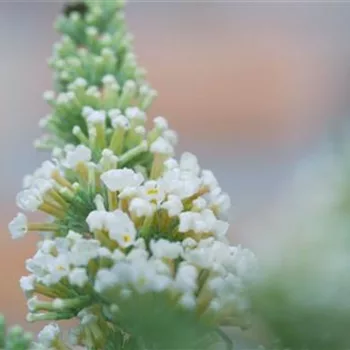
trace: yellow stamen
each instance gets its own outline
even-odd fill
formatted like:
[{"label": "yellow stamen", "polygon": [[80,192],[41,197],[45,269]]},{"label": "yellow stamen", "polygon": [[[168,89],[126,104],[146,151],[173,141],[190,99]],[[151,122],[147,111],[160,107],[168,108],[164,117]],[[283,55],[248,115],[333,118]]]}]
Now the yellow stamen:
[{"label": "yellow stamen", "polygon": [[147,194],[150,195],[156,195],[160,192],[159,191],[157,188],[154,188],[147,190]]},{"label": "yellow stamen", "polygon": [[126,234],[123,235],[123,240],[126,244],[127,243],[131,242],[131,238],[130,235]]}]

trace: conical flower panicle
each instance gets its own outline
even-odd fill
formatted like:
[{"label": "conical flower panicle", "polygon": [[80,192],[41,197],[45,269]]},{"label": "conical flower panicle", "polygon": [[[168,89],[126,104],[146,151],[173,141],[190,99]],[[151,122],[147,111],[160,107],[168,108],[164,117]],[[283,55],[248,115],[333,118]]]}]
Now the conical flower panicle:
[{"label": "conical flower panicle", "polygon": [[[154,118],[152,128],[146,129],[146,110],[155,94],[144,82],[131,50],[129,36],[126,32],[121,1],[86,1],[79,12],[69,9],[59,18],[57,26],[64,36],[54,50],[54,57],[50,62],[55,71],[56,93],[46,93],[45,97],[53,109],[52,114],[41,122],[49,132],[44,145],[52,149],[52,159],[44,162],[33,174],[24,177],[23,189],[17,196],[17,204],[22,211],[31,212],[41,211],[47,215],[47,221],[33,222],[21,211],[8,226],[13,238],[19,238],[32,231],[41,232],[36,254],[25,262],[29,275],[21,278],[20,284],[28,299],[28,321],[51,321],[78,318],[80,323],[70,333],[70,343],[92,349],[156,349],[205,348],[206,336],[223,324],[245,327],[249,319],[250,304],[246,289],[256,275],[256,257],[249,250],[229,245],[227,241],[229,198],[221,189],[213,173],[200,167],[197,159],[192,153],[184,153],[178,161],[173,157],[177,136],[164,117]],[[49,324],[39,335],[39,343],[46,348],[68,349],[63,342],[57,325]]]},{"label": "conical flower panicle", "polygon": [[117,108],[123,112],[127,107],[136,106],[144,111],[148,108],[156,94],[144,80],[145,71],[139,67],[132,49],[132,38],[126,29],[124,14],[124,1],[117,0],[113,1],[87,1],[70,7],[57,19],[56,28],[62,35],[61,40],[54,45],[53,54],[49,61],[49,65],[53,69],[56,92],[50,91],[45,92],[44,97],[53,109],[51,114],[41,120],[41,126],[49,132],[49,137],[44,137],[37,142],[37,146],[48,148],[68,143],[79,144],[80,140],[73,130],[79,128],[84,135],[88,136],[88,127],[82,115],[83,107],[106,110]]}]

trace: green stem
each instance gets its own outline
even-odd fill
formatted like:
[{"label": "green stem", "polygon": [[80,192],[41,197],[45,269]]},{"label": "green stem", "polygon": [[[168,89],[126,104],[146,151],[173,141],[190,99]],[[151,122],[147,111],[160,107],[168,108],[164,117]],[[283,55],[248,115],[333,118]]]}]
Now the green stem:
[{"label": "green stem", "polygon": [[234,344],[233,342],[226,333],[219,328],[216,331],[221,338],[222,338],[226,345],[226,349],[229,350],[233,350],[234,348]]}]

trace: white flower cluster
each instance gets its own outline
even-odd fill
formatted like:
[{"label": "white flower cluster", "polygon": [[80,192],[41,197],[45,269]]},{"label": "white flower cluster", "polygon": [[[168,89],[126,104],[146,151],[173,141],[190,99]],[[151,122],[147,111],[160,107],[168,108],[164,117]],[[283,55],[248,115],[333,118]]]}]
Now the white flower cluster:
[{"label": "white flower cluster", "polygon": [[[145,114],[137,108],[128,109],[125,116],[114,110],[107,114],[85,107],[84,114],[88,124],[99,135],[104,130],[105,120],[108,116],[117,131],[118,138],[111,137],[110,145],[121,142],[115,149],[99,147],[101,151],[96,153],[100,141],[95,136],[93,144],[87,143],[76,146],[68,145],[62,150],[54,150],[54,161],[46,162],[31,175],[24,178],[24,189],[17,197],[18,206],[25,211],[43,211],[52,217],[48,222],[32,223],[20,212],[9,225],[12,236],[17,239],[30,231],[49,232],[39,244],[38,252],[26,262],[27,270],[32,274],[21,279],[21,286],[28,297],[29,321],[71,318],[85,310],[90,315],[89,308],[98,300],[111,305],[114,313],[123,313],[123,301],[146,293],[157,293],[170,299],[174,307],[193,312],[201,319],[215,319],[217,323],[232,322],[236,325],[244,325],[249,306],[246,288],[254,277],[256,265],[255,257],[250,251],[228,245],[226,236],[228,228],[226,220],[230,206],[229,197],[221,190],[215,177],[210,170],[201,170],[196,157],[190,153],[184,153],[178,161],[172,157],[174,139],[164,118],[156,118],[154,128],[142,139],[132,142],[119,131],[134,125],[133,132],[146,118]],[[100,311],[93,310],[94,319],[103,317]],[[37,294],[49,297],[51,301],[38,300]],[[149,164],[139,165],[143,157],[149,157]],[[96,341],[101,342],[104,337],[100,336]]]},{"label": "white flower cluster", "polygon": [[[165,292],[175,297],[180,305],[187,309],[197,309],[198,313],[202,314],[206,313],[213,314],[220,312],[223,318],[234,315],[238,315],[249,307],[247,298],[244,292],[247,283],[254,275],[255,256],[249,251],[238,247],[231,247],[212,238],[208,238],[197,242],[190,237],[181,242],[171,242],[164,239],[150,241],[150,251],[147,250],[142,239],[138,241],[135,248],[128,254],[114,253],[114,265],[108,269],[100,269],[97,274],[95,284],[95,290],[100,294],[112,295],[116,299],[119,292],[121,303],[124,298],[132,297],[134,293]],[[175,261],[181,262],[175,267]],[[199,278],[205,274],[205,278]]]},{"label": "white flower cluster", "polygon": [[[94,349],[105,349],[113,334],[128,334],[128,325],[122,320],[140,316],[131,314],[125,306],[145,296],[155,296],[165,300],[169,308],[191,316],[197,323],[215,327],[225,322],[242,326],[249,312],[249,299],[245,290],[255,276],[256,264],[254,255],[248,250],[228,245],[227,237],[230,198],[223,193],[212,171],[201,169],[195,156],[185,152],[178,161],[174,158],[177,136],[164,117],[155,117],[151,130],[146,129],[146,109],[156,94],[142,79],[140,70],[131,52],[120,11],[121,1],[87,1],[80,5],[84,14],[74,12],[61,18],[57,26],[65,35],[54,51],[54,59],[50,62],[56,73],[55,78],[59,93],[47,92],[44,96],[54,111],[40,122],[52,135],[45,145],[52,149],[52,160],[44,162],[34,173],[24,178],[23,189],[17,196],[17,205],[22,211],[33,212],[39,211],[49,215],[45,222],[33,222],[20,212],[8,226],[13,238],[21,238],[31,231],[42,232],[37,253],[25,263],[30,275],[22,278],[20,284],[28,299],[28,321],[80,318],[80,322],[72,336],[72,343]],[[67,349],[60,339],[58,326],[49,324],[39,335],[39,343],[42,348]]]},{"label": "white flower cluster", "polygon": [[[80,145],[76,147],[66,147],[65,157],[55,163],[47,161],[32,175],[25,176],[24,187],[26,188],[17,195],[17,203],[20,208],[26,211],[32,211],[41,210],[60,219],[64,218],[68,206],[74,207],[74,198],[78,190],[82,188],[86,181],[91,181],[97,195],[97,187],[105,186],[107,193],[107,198],[100,199],[102,210],[88,211],[87,222],[91,233],[98,227],[109,230],[109,226],[116,226],[116,222],[127,224],[129,217],[119,210],[112,213],[105,210],[104,203],[107,202],[109,211],[119,209],[124,210],[128,213],[138,229],[147,221],[162,219],[158,230],[166,231],[166,227],[172,226],[175,235],[181,233],[184,238],[189,233],[198,237],[211,233],[218,239],[224,238],[229,225],[221,219],[227,218],[230,205],[229,197],[222,192],[213,174],[208,170],[201,171],[195,156],[189,153],[183,154],[179,163],[173,158],[168,158],[161,167],[161,175],[156,179],[147,179],[147,174],[138,173],[128,168],[105,170],[118,164],[118,158],[109,150],[104,150],[100,160],[96,164],[92,160],[92,151],[86,146]],[[40,230],[40,225],[28,223],[27,217],[20,212],[8,227],[14,238],[20,237],[30,230]],[[49,231],[59,229],[57,222],[54,221],[42,224],[42,231]],[[76,176],[72,184],[65,177],[65,171],[74,171]],[[157,212],[161,213],[163,217],[154,217]],[[137,233],[133,232],[130,237],[135,238]],[[152,164],[156,163],[157,153]]]},{"label": "white flower cluster", "polygon": [[[184,153],[181,158],[179,164],[174,158],[169,158],[164,164],[164,172],[157,180],[145,180],[142,175],[130,169],[115,169],[102,173],[101,180],[110,192],[117,194],[117,199],[123,202],[123,207],[127,208],[133,221],[138,222],[138,226],[148,218],[153,216],[157,212],[163,213],[163,224],[160,228],[166,232],[168,225],[178,227],[178,233],[182,233],[185,238],[187,233],[202,235],[212,233],[218,238],[223,238],[227,232],[228,226],[227,222],[218,219],[227,217],[230,204],[229,197],[221,191],[213,174],[209,170],[200,171],[196,157],[189,153]],[[91,219],[88,223],[92,231],[94,223],[91,217],[102,217],[104,214],[90,213]]]},{"label": "white flower cluster", "polygon": [[[196,157],[189,153],[184,153],[178,162],[168,154],[158,159],[157,153],[149,152],[154,156],[150,174],[157,160],[161,160],[158,177],[152,180],[147,173],[138,172],[130,168],[115,168],[120,158],[109,150],[104,150],[99,161],[93,162],[91,149],[83,145],[67,147],[56,163],[45,162],[32,176],[27,176],[25,182],[26,189],[18,195],[18,203],[21,208],[30,211],[39,209],[55,217],[49,223],[31,224],[21,212],[9,225],[14,239],[29,231],[37,230],[53,232],[40,243],[38,251],[33,258],[27,260],[26,266],[31,275],[21,279],[21,286],[28,297],[29,320],[51,319],[53,311],[56,318],[73,317],[75,310],[83,310],[92,303],[91,295],[100,295],[101,301],[109,300],[110,304],[118,305],[117,296],[124,299],[138,293],[162,293],[172,298],[179,307],[195,311],[199,315],[216,315],[222,321],[233,316],[242,315],[250,308],[245,289],[253,277],[256,264],[254,255],[248,250],[228,245],[226,239],[228,224],[225,220],[230,206],[229,196],[222,192],[214,175],[208,170],[201,170]],[[93,193],[92,210],[88,210],[88,203],[82,203],[82,194]],[[76,215],[66,228],[62,226],[72,211]],[[37,300],[36,293],[53,298],[50,302]],[[78,216],[81,206],[86,209]],[[92,119],[98,120],[100,115],[94,115]],[[150,146],[163,137],[159,136]],[[91,291],[82,297],[83,291]],[[74,227],[82,228],[76,233]],[[93,177],[89,172],[93,168]]]},{"label": "white flower cluster", "polygon": [[40,243],[40,247],[34,257],[26,261],[26,269],[34,275],[24,278],[21,283],[23,289],[27,292],[34,290],[34,283],[40,283],[49,286],[57,283],[65,277],[74,285],[82,287],[88,282],[87,272],[78,268],[87,266],[90,260],[99,256],[100,241],[92,239],[86,239],[80,234],[70,231],[66,237],[59,237],[52,240],[47,239]]},{"label": "white flower cluster", "polygon": [[[172,242],[165,239],[152,239],[147,247],[145,240],[140,238],[133,242],[133,250],[127,250],[122,240],[122,245],[106,248],[98,239],[87,239],[71,230],[67,237],[44,241],[33,258],[26,261],[27,268],[32,274],[21,279],[21,287],[30,298],[27,303],[31,313],[28,320],[42,319],[46,314],[35,313],[42,310],[56,311],[58,315],[63,313],[72,314],[76,308],[84,309],[92,303],[93,295],[77,296],[87,290],[93,290],[105,300],[112,294],[111,304],[116,302],[118,295],[121,301],[137,293],[157,292],[175,296],[178,304],[187,309],[195,309],[202,314],[220,314],[222,318],[238,315],[247,310],[249,306],[245,290],[246,286],[255,275],[255,256],[248,250],[230,246],[213,238],[202,239],[198,242],[191,238],[187,238],[182,241]],[[38,300],[36,296],[31,297],[36,292],[55,298],[50,302]],[[135,231],[133,224],[129,220],[128,225]],[[67,283],[71,287],[67,290]]]}]

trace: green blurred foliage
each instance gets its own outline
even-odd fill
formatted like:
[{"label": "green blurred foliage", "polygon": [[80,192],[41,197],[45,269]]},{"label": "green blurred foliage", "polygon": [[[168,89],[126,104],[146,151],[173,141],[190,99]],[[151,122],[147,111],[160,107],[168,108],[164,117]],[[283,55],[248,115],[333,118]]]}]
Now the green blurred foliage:
[{"label": "green blurred foliage", "polygon": [[350,198],[350,189],[349,152],[343,148],[341,153],[328,155],[322,160],[309,165],[307,180],[296,190],[304,192],[297,203],[298,208],[291,210],[295,214],[282,218],[283,224],[281,235],[287,233],[288,239],[277,250],[276,257],[263,267],[263,278],[253,291],[255,310],[272,332],[272,336],[279,339],[283,348],[298,350],[345,350],[350,348]]},{"label": "green blurred foliage", "polygon": [[0,349],[7,350],[30,350],[32,343],[32,335],[26,332],[19,326],[14,326],[6,330],[6,326],[4,317],[0,314]]}]

